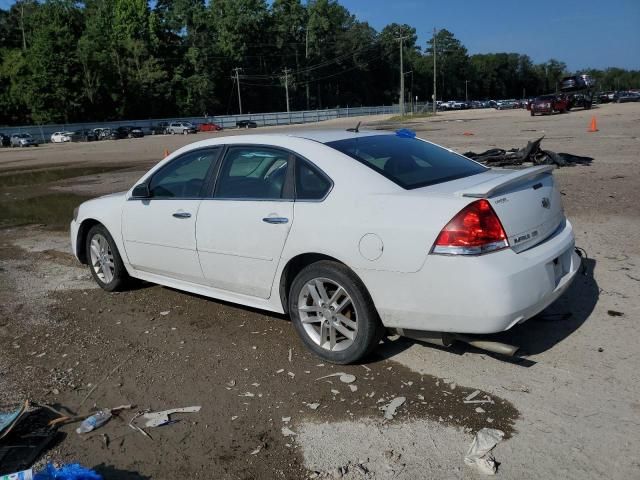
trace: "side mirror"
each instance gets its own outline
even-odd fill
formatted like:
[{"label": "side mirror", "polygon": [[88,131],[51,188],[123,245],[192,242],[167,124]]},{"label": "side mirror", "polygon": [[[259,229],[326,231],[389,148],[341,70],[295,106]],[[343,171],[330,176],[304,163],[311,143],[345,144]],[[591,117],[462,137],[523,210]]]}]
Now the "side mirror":
[{"label": "side mirror", "polygon": [[132,192],[131,198],[134,199],[147,199],[151,197],[151,193],[150,193],[148,185],[146,183],[142,183],[135,186]]}]

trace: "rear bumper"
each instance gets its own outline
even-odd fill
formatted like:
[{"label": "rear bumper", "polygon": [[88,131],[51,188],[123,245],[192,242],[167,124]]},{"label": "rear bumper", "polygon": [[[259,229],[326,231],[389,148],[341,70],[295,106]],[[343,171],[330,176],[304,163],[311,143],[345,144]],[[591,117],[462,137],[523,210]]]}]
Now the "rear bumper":
[{"label": "rear bumper", "polygon": [[516,253],[510,249],[475,257],[464,257],[429,255],[422,269],[413,274],[364,270],[358,272],[370,292],[383,323],[386,327],[431,331],[483,334],[503,331],[534,316],[556,300],[570,285],[580,266],[580,258],[574,251],[574,238],[571,224],[567,220],[564,225],[543,243],[521,253]]}]

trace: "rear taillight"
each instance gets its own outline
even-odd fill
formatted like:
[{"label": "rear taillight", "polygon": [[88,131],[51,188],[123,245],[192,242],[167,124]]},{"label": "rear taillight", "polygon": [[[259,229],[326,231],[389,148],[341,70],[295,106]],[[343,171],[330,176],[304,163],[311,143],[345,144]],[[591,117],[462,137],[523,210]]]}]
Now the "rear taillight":
[{"label": "rear taillight", "polygon": [[443,229],[438,236],[432,250],[433,254],[460,255],[476,255],[491,252],[505,248],[509,246],[505,232],[501,223],[495,212],[487,200],[482,199],[469,204],[456,215]]}]

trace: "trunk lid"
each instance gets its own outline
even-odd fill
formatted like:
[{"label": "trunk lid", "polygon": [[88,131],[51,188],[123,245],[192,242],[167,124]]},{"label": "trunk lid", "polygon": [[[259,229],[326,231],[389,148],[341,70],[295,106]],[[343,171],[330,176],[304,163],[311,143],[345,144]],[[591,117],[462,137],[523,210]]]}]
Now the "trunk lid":
[{"label": "trunk lid", "polygon": [[502,224],[507,235],[509,244],[514,251],[520,252],[532,247],[549,237],[565,219],[560,193],[556,187],[552,174],[553,166],[540,166],[520,170],[492,169],[491,175],[484,179],[482,174],[474,177],[480,181],[474,185],[467,185],[462,189],[455,192],[458,196],[477,198],[486,198],[491,204]]}]

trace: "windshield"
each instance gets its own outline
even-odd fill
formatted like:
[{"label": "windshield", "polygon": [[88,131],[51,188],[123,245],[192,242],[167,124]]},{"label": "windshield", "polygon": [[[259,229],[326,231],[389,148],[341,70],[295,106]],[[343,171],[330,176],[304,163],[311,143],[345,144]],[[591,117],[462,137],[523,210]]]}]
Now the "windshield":
[{"label": "windshield", "polygon": [[343,140],[328,142],[327,145],[351,157],[369,167],[405,189],[413,189],[486,172],[487,168],[462,156],[430,143],[414,138],[403,137],[396,135],[376,135],[359,137]]}]

